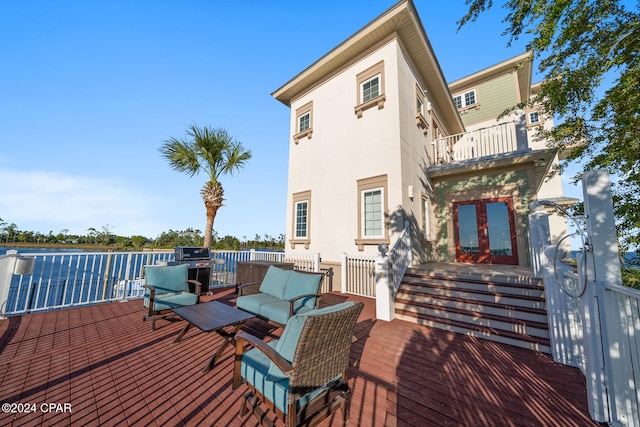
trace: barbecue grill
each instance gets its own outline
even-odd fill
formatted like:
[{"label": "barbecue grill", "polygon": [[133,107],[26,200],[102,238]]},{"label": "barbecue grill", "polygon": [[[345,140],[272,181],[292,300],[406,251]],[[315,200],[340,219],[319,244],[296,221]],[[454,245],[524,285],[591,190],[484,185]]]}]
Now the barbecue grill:
[{"label": "barbecue grill", "polygon": [[[168,263],[169,265],[188,264],[188,278],[191,280],[197,280],[202,284],[201,291],[203,293],[208,293],[210,284],[211,268],[212,264],[211,257],[211,253],[209,248],[201,247],[186,247],[180,246],[175,248],[174,257],[174,261]],[[190,284],[190,288],[193,292],[194,286]]]}]

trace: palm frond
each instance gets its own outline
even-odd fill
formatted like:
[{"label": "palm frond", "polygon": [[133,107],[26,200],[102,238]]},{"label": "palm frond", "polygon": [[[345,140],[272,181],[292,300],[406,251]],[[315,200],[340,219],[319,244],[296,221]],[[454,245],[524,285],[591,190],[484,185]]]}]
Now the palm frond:
[{"label": "palm frond", "polygon": [[171,167],[175,170],[186,173],[192,176],[198,173],[201,168],[199,158],[191,142],[173,137],[164,142],[160,149],[162,156],[169,161]]}]

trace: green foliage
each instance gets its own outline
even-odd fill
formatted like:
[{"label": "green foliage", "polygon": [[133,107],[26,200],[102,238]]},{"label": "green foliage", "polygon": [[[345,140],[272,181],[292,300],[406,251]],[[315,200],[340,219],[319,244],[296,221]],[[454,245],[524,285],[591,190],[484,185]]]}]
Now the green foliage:
[{"label": "green foliage", "polygon": [[[140,235],[128,236],[118,236],[108,231],[111,227],[107,225],[102,227],[103,232],[97,232],[95,228],[89,228],[86,235],[79,235],[69,234],[67,229],[55,235],[50,231],[48,236],[36,231],[21,231],[16,224],[9,225],[0,218],[0,245],[41,246],[76,246],[115,249],[140,249],[147,248],[172,249],[178,246],[184,246],[203,247],[204,239],[199,230],[191,228],[184,230],[170,230],[162,233],[154,240]],[[256,234],[255,239],[242,241],[233,236],[227,235],[220,240],[214,230],[214,237],[212,249],[223,250],[238,250],[244,247],[272,249],[284,249],[285,236],[281,233],[277,239],[267,234],[263,236]]]},{"label": "green foliage", "polygon": [[[569,162],[581,162],[584,170],[605,169],[616,179],[612,189],[619,236],[623,247],[640,244],[640,238],[636,232],[640,227],[640,206],[637,202],[637,196],[640,192],[640,16],[637,10],[630,10],[618,0],[509,0],[502,4],[507,13],[503,22],[508,26],[503,33],[510,38],[507,44],[521,37],[526,37],[528,47],[539,61],[539,71],[545,77],[540,92],[528,102],[514,107],[521,108],[535,104],[541,105],[546,113],[555,116],[557,124],[554,129],[547,131],[540,129],[539,134],[567,155],[567,161],[561,166],[566,167]],[[467,0],[468,12],[458,23],[459,28],[475,20],[485,11],[494,6],[492,0]]]},{"label": "green foliage", "polygon": [[633,258],[625,263],[622,268],[622,279],[624,286],[631,287],[640,290],[640,255],[636,254]]},{"label": "green foliage", "polygon": [[170,230],[167,232],[162,232],[155,241],[154,247],[159,248],[173,248],[177,246],[190,246],[201,247],[203,244],[203,238],[200,234],[199,230],[195,230],[188,228],[187,230],[181,231]]},{"label": "green foliage", "polygon": [[241,242],[235,237],[227,235],[221,239],[214,242],[213,247],[214,249],[223,250],[225,249],[230,250],[239,250],[241,247]]}]

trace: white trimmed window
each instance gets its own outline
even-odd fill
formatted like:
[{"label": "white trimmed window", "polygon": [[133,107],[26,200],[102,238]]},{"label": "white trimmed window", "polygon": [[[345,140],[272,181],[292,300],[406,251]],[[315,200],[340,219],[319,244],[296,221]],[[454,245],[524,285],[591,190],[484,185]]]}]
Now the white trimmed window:
[{"label": "white trimmed window", "polygon": [[374,77],[366,81],[361,84],[361,103],[366,102],[379,96],[380,92],[380,73]]},{"label": "white trimmed window", "polygon": [[313,131],[313,101],[311,101],[296,110],[296,132],[293,136],[294,141],[297,145],[300,140],[305,137],[311,140]]},{"label": "white trimmed window", "polygon": [[388,212],[387,191],[387,175],[382,175],[374,177],[358,180],[358,235],[355,240],[359,250],[362,251],[365,245],[376,245],[382,243],[389,243],[389,237],[388,228],[386,222],[386,212]]},{"label": "white trimmed window", "polygon": [[304,200],[295,203],[295,210],[296,214],[295,223],[295,239],[307,238],[308,234],[308,201]]},{"label": "white trimmed window", "polygon": [[457,95],[453,97],[453,101],[455,105],[458,109],[463,109],[470,106],[477,104],[477,100],[476,89],[469,91],[462,94]]},{"label": "white trimmed window", "polygon": [[295,249],[296,244],[303,244],[306,250],[309,248],[311,231],[310,227],[311,199],[311,190],[292,194],[293,208],[293,218],[292,237],[289,241],[292,249]]},{"label": "white trimmed window", "polygon": [[356,76],[357,88],[356,105],[354,111],[358,118],[362,117],[364,111],[376,105],[380,109],[384,108],[384,103],[386,99],[385,92],[384,61],[380,62],[363,71]]},{"label": "white trimmed window", "polygon": [[298,118],[298,132],[302,132],[310,128],[310,112],[306,112]]},{"label": "white trimmed window", "polygon": [[544,115],[540,109],[525,109],[526,120],[526,124],[528,129],[532,129],[536,127],[544,125]]},{"label": "white trimmed window", "polygon": [[377,188],[375,189],[367,190],[362,192],[362,204],[364,212],[362,219],[363,223],[362,228],[364,231],[363,238],[378,238],[383,237],[384,222],[383,211],[383,203],[382,205],[384,191],[383,188]]},{"label": "white trimmed window", "polygon": [[540,115],[538,111],[531,111],[533,112],[529,112],[528,116],[529,124],[536,124],[540,123]]},{"label": "white trimmed window", "polygon": [[423,193],[421,196],[421,223],[424,240],[427,241],[433,240],[431,238],[431,204],[429,199],[426,194]]},{"label": "white trimmed window", "polygon": [[[415,88],[416,102],[416,114],[415,112],[417,126],[422,129],[425,136],[427,135],[429,125],[427,119],[426,120],[425,103],[426,101],[424,92],[416,82]],[[428,106],[426,109],[428,110]]]}]

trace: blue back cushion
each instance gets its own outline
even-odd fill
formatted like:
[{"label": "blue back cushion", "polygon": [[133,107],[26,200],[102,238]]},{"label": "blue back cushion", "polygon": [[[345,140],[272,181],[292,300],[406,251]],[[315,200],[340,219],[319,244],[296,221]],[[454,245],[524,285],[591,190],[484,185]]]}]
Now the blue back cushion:
[{"label": "blue back cushion", "polygon": [[[188,264],[181,264],[174,266],[145,266],[146,284],[155,287],[157,293],[178,292],[189,292],[188,281]],[[144,292],[148,295],[148,289]]]},{"label": "blue back cushion", "polygon": [[[300,295],[317,294],[319,290],[320,283],[322,276],[321,274],[308,274],[295,271],[292,271],[286,286],[284,294],[284,300],[289,300]],[[313,308],[315,304],[315,298],[310,298],[299,301],[295,308],[299,308],[299,305],[303,304],[311,308]]]},{"label": "blue back cushion", "polygon": [[[299,339],[307,317],[317,315],[339,311],[353,305],[353,301],[349,301],[316,310],[312,310],[303,314],[293,315],[287,322],[283,332],[274,349],[288,361],[292,362]],[[271,376],[282,376],[283,374],[274,363],[270,365],[268,374]]]},{"label": "blue back cushion", "polygon": [[260,292],[271,295],[279,299],[283,299],[285,290],[286,284],[293,270],[284,270],[272,265],[269,268],[260,286]]}]

